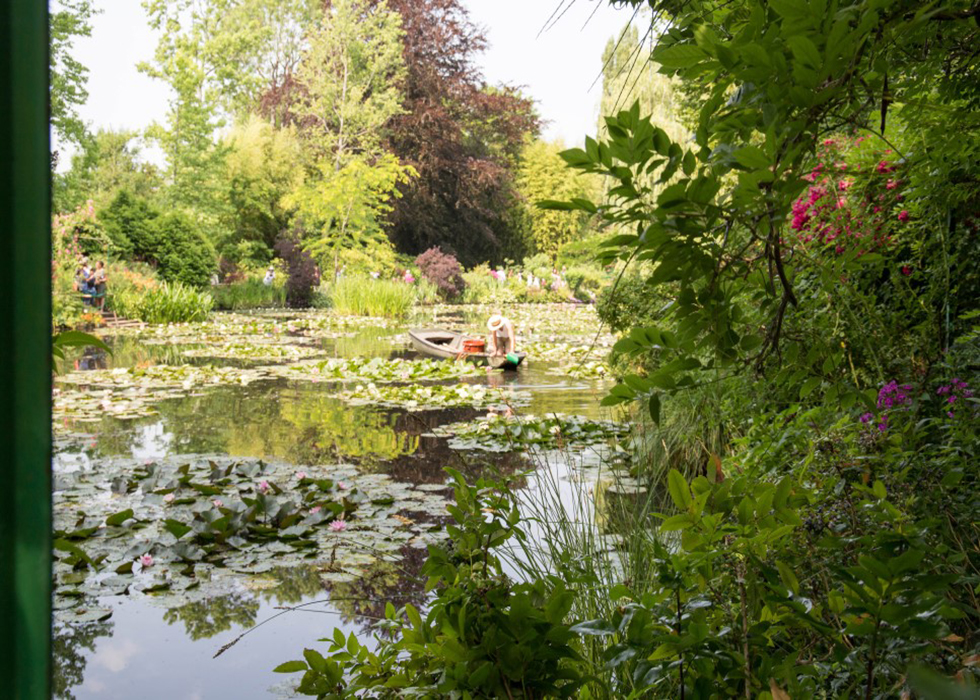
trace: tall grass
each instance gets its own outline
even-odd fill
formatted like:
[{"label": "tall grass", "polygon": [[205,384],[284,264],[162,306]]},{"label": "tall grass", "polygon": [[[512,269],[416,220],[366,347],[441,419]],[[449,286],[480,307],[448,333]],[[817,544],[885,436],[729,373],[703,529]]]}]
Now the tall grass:
[{"label": "tall grass", "polygon": [[129,289],[121,290],[111,296],[111,308],[117,315],[150,323],[173,323],[203,321],[207,319],[214,305],[214,301],[210,293],[197,290],[181,283],[163,283],[143,290]]},{"label": "tall grass", "polygon": [[266,285],[262,280],[252,278],[212,288],[216,309],[234,311],[264,308],[281,308],[285,306],[285,289],[283,285],[279,284]]},{"label": "tall grass", "polygon": [[357,277],[347,277],[328,287],[327,294],[332,308],[339,313],[348,315],[399,318],[407,315],[415,300],[415,291],[412,286],[403,282]]},{"label": "tall grass", "polygon": [[[662,414],[659,426],[648,419],[636,420],[628,449],[630,460],[626,465],[611,451],[589,461],[600,464],[598,472],[584,478],[575,467],[584,457],[573,452],[541,453],[531,449],[527,453],[535,468],[521,494],[521,513],[529,538],[508,550],[507,563],[515,576],[530,581],[556,577],[574,588],[576,593],[569,617],[576,620],[609,620],[620,603],[610,592],[627,581],[632,595],[638,597],[661,590],[652,564],[657,545],[673,546],[673,533],[660,533],[656,514],[673,511],[665,481],[671,468],[679,470],[689,479],[714,467],[712,455],[723,456],[726,442],[732,438],[722,429],[720,390],[713,385],[677,394]],[[613,676],[606,666],[608,643],[603,637],[582,636],[583,652],[597,681],[588,686],[594,698],[623,697],[615,692],[632,686],[631,679]]]}]

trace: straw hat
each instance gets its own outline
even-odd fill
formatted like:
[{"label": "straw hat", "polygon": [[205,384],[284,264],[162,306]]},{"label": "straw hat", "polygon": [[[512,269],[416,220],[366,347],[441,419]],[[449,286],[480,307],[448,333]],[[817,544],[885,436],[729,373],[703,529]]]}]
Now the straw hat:
[{"label": "straw hat", "polygon": [[494,332],[500,329],[504,325],[505,321],[504,317],[499,314],[494,314],[488,319],[487,326],[490,331]]}]

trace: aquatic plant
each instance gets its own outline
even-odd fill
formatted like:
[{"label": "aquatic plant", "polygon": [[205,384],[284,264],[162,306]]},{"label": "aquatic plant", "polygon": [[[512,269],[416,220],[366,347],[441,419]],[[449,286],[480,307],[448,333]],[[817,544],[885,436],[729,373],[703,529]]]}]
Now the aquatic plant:
[{"label": "aquatic plant", "polygon": [[412,384],[406,385],[386,385],[378,386],[373,383],[369,383],[340,394],[340,398],[353,404],[367,404],[393,407],[411,411],[430,410],[465,406],[475,408],[495,407],[500,409],[524,405],[530,402],[529,392],[505,391],[489,388],[485,385],[469,384],[445,385],[441,384],[425,385]]},{"label": "aquatic plant", "polygon": [[531,447],[543,450],[557,449],[572,450],[608,442],[629,435],[629,426],[621,423],[593,420],[578,416],[567,416],[555,414],[539,417],[532,415],[505,415],[492,413],[473,422],[456,423],[440,426],[432,431],[434,435],[450,437],[449,446],[462,451],[476,449],[494,452],[500,452],[524,449]]},{"label": "aquatic plant", "polygon": [[415,300],[415,291],[412,286],[404,283],[390,280],[373,279],[369,277],[344,277],[326,288],[326,293],[332,308],[338,314],[392,318],[402,318],[408,314]]}]

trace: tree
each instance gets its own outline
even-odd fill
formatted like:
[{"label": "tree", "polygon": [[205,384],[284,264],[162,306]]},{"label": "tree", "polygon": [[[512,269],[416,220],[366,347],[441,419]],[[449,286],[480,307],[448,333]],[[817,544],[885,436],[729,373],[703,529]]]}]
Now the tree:
[{"label": "tree", "polygon": [[539,208],[537,202],[556,199],[567,200],[589,197],[591,188],[588,179],[569,169],[559,155],[563,148],[562,143],[551,143],[538,139],[527,143],[522,152],[516,175],[515,185],[523,200],[521,208],[522,226],[531,253],[544,253],[554,259],[561,247],[581,236],[587,226],[588,216],[581,212],[566,212]]},{"label": "tree", "polygon": [[393,118],[388,144],[391,151],[420,174],[400,187],[403,197],[395,203],[388,230],[392,240],[401,251],[416,255],[437,244],[453,250],[466,265],[504,256],[503,242],[513,235],[510,213],[516,201],[512,180],[512,169],[526,136],[537,132],[538,120],[530,100],[511,87],[488,88],[474,63],[475,56],[487,45],[484,36],[472,23],[459,0],[393,0],[388,4],[401,15],[404,32],[405,88],[405,113]]},{"label": "tree", "polygon": [[74,38],[91,36],[91,19],[96,12],[90,0],[56,0],[51,7],[49,23],[50,109],[50,121],[56,135],[65,143],[81,144],[87,130],[76,109],[87,100],[88,94],[86,89],[88,69],[70,54]]},{"label": "tree", "polygon": [[280,80],[282,72],[290,70],[298,49],[299,38],[312,12],[312,0],[298,0],[280,3],[268,0],[146,0],[145,5],[152,28],[161,33],[152,61],[140,64],[141,71],[168,84],[173,92],[165,125],[155,124],[147,133],[159,142],[167,156],[171,186],[168,195],[174,202],[194,210],[211,228],[223,213],[220,176],[226,151],[214,138],[215,131],[229,120],[243,120],[257,108],[259,98],[271,80]]},{"label": "tree", "polygon": [[160,183],[156,168],[151,164],[141,162],[136,132],[100,129],[94,134],[86,134],[81,141],[81,150],[72,155],[71,168],[65,174],[53,174],[53,208],[59,212],[71,211],[91,198],[97,207],[107,204],[118,191],[125,189],[144,197],[150,196]]},{"label": "tree", "polygon": [[233,129],[224,140],[228,151],[225,176],[231,209],[227,234],[218,247],[223,256],[236,262],[246,259],[266,261],[270,258],[279,233],[288,227],[289,213],[282,201],[284,196],[297,187],[302,182],[304,157],[302,145],[293,127],[278,129],[263,119],[254,116]]},{"label": "tree", "polygon": [[286,203],[295,209],[308,237],[305,244],[313,254],[332,257],[334,267],[338,269],[341,250],[368,250],[390,246],[382,231],[383,218],[391,209],[391,200],[397,197],[396,186],[407,183],[413,172],[383,147],[386,126],[402,111],[399,85],[405,73],[402,58],[400,17],[381,3],[368,5],[356,0],[334,1],[310,39],[310,46],[295,74],[302,94],[293,108],[304,140],[313,156],[313,165],[304,181],[287,198]]}]

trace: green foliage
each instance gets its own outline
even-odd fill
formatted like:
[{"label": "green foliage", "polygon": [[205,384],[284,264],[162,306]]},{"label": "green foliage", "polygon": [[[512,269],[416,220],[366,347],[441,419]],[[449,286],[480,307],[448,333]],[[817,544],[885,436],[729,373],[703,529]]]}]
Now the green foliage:
[{"label": "green foliage", "polygon": [[[50,122],[57,136],[64,142],[82,143],[86,134],[86,128],[77,111],[78,107],[86,101],[88,94],[86,88],[89,70],[70,54],[75,38],[91,36],[91,19],[96,12],[90,0],[59,0],[51,5],[49,19]],[[77,206],[82,202],[75,202],[70,208]]]},{"label": "green foliage", "polygon": [[534,253],[544,253],[553,259],[562,246],[583,236],[588,223],[588,215],[582,212],[571,213],[537,208],[537,201],[546,200],[584,198],[590,196],[589,179],[577,174],[566,167],[558,153],[564,148],[560,143],[550,143],[540,140],[527,142],[522,151],[514,182],[518,192],[524,201],[521,214],[523,230],[529,244],[527,248]]},{"label": "green foliage", "polygon": [[308,648],[302,660],[286,662],[275,670],[284,673],[304,672],[298,691],[323,698],[371,696],[381,698],[413,696],[508,697],[515,698],[574,697],[583,683],[582,665],[565,620],[575,594],[553,579],[520,584],[508,580],[494,551],[512,539],[522,543],[527,537],[518,526],[519,516],[513,492],[504,484],[482,481],[470,487],[460,473],[447,469],[453,478],[456,503],[448,508],[456,524],[447,526],[452,548],[431,546],[422,573],[428,577],[427,589],[435,593],[425,617],[411,604],[398,611],[389,603],[385,611],[384,636],[376,636],[374,652],[358,641],[355,635],[335,630],[326,655]]},{"label": "green foliage", "polygon": [[276,283],[267,286],[261,279],[250,278],[237,282],[215,286],[211,291],[216,309],[234,311],[263,308],[280,308],[285,306],[286,295],[284,286]]},{"label": "green foliage", "polygon": [[352,315],[391,318],[403,318],[409,313],[415,300],[415,290],[413,286],[402,281],[374,279],[367,277],[345,276],[328,286],[326,292],[331,307],[338,313]]},{"label": "green foliage", "polygon": [[97,209],[102,209],[123,189],[142,197],[148,197],[161,185],[155,166],[140,161],[140,151],[135,132],[100,129],[94,134],[86,134],[81,142],[81,149],[72,155],[71,168],[63,174],[52,173],[53,209],[57,212],[67,212],[92,200]]},{"label": "green foliage", "polygon": [[245,261],[267,262],[271,257],[277,236],[288,227],[289,214],[282,202],[284,196],[302,182],[303,149],[293,128],[276,129],[268,122],[251,115],[247,121],[236,126],[225,138],[228,152],[225,162],[229,202],[231,206],[228,229],[219,245],[222,256],[237,263]]},{"label": "green foliage", "polygon": [[170,283],[166,282],[142,290],[133,288],[113,290],[107,305],[120,316],[155,324],[195,322],[206,320],[215,304],[210,292],[200,291],[177,281]]},{"label": "green foliage", "polygon": [[388,122],[402,111],[400,83],[404,76],[401,18],[382,3],[370,4],[356,0],[334,2],[311,35],[309,48],[296,74],[304,94],[294,108],[304,126],[300,133],[314,161],[305,181],[296,185],[285,201],[302,222],[308,238],[306,246],[315,257],[339,270],[341,251],[351,250],[365,257],[393,258],[394,250],[382,230],[385,215],[392,211],[391,200],[399,195],[397,186],[406,184],[416,172],[383,148],[382,142]]},{"label": "green foliage", "polygon": [[166,281],[180,283],[196,287],[208,286],[217,266],[216,256],[213,247],[195,223],[186,215],[175,212],[156,217],[149,225],[150,230],[148,240],[155,241],[157,246],[154,256],[159,267],[160,276]]},{"label": "green foliage", "polygon": [[143,261],[157,261],[161,242],[157,238],[157,230],[153,224],[160,212],[144,198],[136,195],[124,189],[119,192],[108,206],[100,212],[100,219],[107,234],[112,242],[114,253],[121,258],[132,258]]},{"label": "green foliage", "polygon": [[55,372],[58,372],[58,360],[65,361],[65,349],[73,347],[94,347],[111,354],[112,350],[99,338],[90,334],[74,330],[68,330],[55,334],[52,339],[52,345],[53,367]]}]

